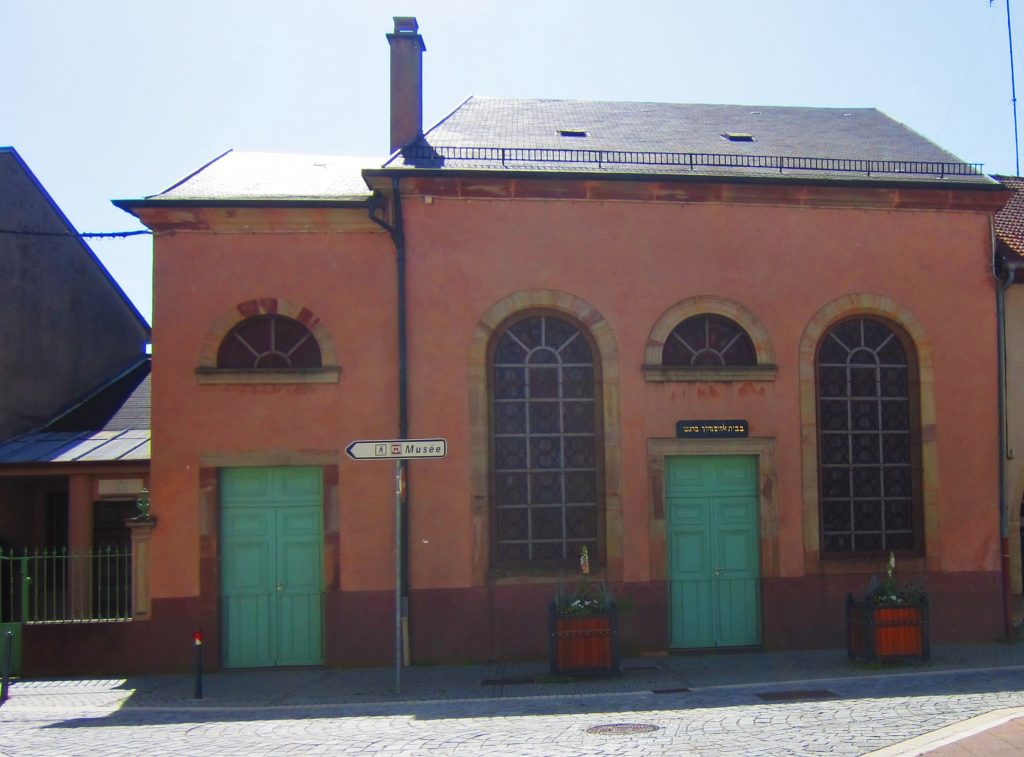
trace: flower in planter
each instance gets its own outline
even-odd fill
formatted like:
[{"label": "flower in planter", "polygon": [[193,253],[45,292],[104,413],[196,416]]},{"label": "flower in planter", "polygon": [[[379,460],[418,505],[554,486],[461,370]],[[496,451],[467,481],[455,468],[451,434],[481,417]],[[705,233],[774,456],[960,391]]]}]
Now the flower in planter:
[{"label": "flower in planter", "polygon": [[891,552],[886,568],[886,580],[867,594],[866,600],[878,606],[885,607],[895,607],[917,605],[926,600],[926,592],[919,586],[911,584],[900,587],[896,580],[896,562],[894,554]]},{"label": "flower in planter", "polygon": [[615,596],[613,590],[604,583],[592,587],[589,581],[590,565],[589,552],[587,547],[583,546],[580,556],[580,568],[583,579],[574,591],[568,593],[560,584],[556,590],[555,607],[559,615],[589,615],[607,613],[615,602]]}]

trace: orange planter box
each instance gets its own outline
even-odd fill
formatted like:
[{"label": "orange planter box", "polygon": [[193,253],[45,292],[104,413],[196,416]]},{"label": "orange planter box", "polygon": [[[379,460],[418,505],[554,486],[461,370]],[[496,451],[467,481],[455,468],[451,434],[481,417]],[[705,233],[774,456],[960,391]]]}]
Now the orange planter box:
[{"label": "orange planter box", "polygon": [[607,613],[580,616],[560,615],[553,604],[549,611],[549,661],[551,674],[619,673],[617,613],[613,605]]},{"label": "orange planter box", "polygon": [[855,602],[851,596],[847,597],[847,626],[848,658],[882,662],[909,659],[930,660],[930,632],[927,601],[917,605],[893,607],[877,606],[869,602]]}]

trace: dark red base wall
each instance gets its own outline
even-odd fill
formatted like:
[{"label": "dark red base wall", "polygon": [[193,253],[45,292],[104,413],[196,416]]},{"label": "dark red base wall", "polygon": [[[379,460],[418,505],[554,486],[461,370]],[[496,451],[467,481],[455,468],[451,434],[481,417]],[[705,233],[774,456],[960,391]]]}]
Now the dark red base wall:
[{"label": "dark red base wall", "polygon": [[[765,648],[778,650],[845,647],[845,598],[850,593],[860,599],[870,588],[869,580],[862,576],[815,576],[811,577],[780,579],[764,579],[762,586]],[[971,641],[990,641],[1002,638],[1004,631],[1002,608],[1002,580],[999,572],[960,572],[901,577],[901,582],[915,583],[927,589],[931,622],[932,643],[949,643]]]},{"label": "dark red base wall", "polygon": [[[220,665],[217,599],[192,598],[154,601],[152,619],[119,624],[24,626],[22,674],[32,676],[73,675],[107,675],[149,672],[188,672],[194,664],[193,632],[201,628],[204,633],[204,668],[217,669]],[[547,648],[547,609],[555,593],[551,585],[516,585],[461,589],[417,590],[409,596],[410,647],[413,664],[544,659]],[[868,587],[864,576],[816,576],[762,581],[764,648],[775,650],[845,647],[845,599],[848,592],[860,597]],[[388,666],[394,662],[395,603],[392,592],[329,592],[325,598],[325,660],[332,667]],[[910,577],[927,588],[930,601],[933,643],[1001,639],[1003,628],[1000,574],[973,572]],[[669,649],[668,590],[664,582],[632,583],[620,589],[620,637],[623,656]]]},{"label": "dark red base wall", "polygon": [[215,669],[219,664],[219,638],[215,606],[198,598],[157,600],[153,602],[151,619],[121,623],[50,625],[25,625],[22,630],[22,676],[106,675],[185,672],[194,669],[195,652],[194,635],[196,630],[203,630],[203,660],[205,669]]},{"label": "dark red base wall", "polygon": [[[410,596],[410,630],[412,659],[420,664],[458,661],[509,661],[544,658],[547,654],[548,608],[554,597],[555,588],[550,585],[515,585],[462,590],[427,590],[412,592]],[[626,655],[645,650],[665,649],[668,643],[666,591],[663,583],[633,583],[621,591],[619,624],[622,653]]]}]

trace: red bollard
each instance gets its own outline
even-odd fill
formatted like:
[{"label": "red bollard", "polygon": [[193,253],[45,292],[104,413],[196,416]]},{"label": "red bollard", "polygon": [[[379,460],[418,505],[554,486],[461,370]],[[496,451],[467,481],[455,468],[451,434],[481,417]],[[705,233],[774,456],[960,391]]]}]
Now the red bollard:
[{"label": "red bollard", "polygon": [[194,699],[203,699],[202,672],[202,655],[203,633],[200,628],[194,634],[195,660],[195,676]]}]

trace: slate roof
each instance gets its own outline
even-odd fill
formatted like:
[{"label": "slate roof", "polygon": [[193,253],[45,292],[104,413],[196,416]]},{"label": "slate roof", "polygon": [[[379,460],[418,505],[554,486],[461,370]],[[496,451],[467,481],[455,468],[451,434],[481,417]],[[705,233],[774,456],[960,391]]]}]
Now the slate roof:
[{"label": "slate roof", "polygon": [[[943,177],[980,184],[995,184],[974,167],[876,109],[647,103],[471,97],[416,142],[390,161],[388,166],[445,169],[553,170],[579,172],[708,175],[850,179],[933,181]],[[583,132],[585,136],[563,136],[562,131]],[[725,134],[740,135],[741,141],[729,140]]]},{"label": "slate roof", "polygon": [[[228,151],[161,193],[140,200],[115,201],[123,209],[150,203],[366,202],[373,196],[363,178],[363,170],[400,169],[515,171],[656,176],[753,178],[757,179],[944,183],[994,188],[998,184],[982,173],[981,166],[966,162],[876,109],[650,103],[470,97],[424,136],[386,161],[381,158]],[[731,141],[725,134],[749,135],[749,141]],[[567,129],[585,136],[562,135]]]},{"label": "slate roof", "polygon": [[39,432],[22,436],[0,445],[0,465],[48,463],[65,463],[135,461],[144,462],[150,460],[150,432],[147,428],[134,430],[83,432]]},{"label": "slate roof", "polygon": [[150,429],[151,393],[150,389],[151,359],[146,357],[128,370],[113,378],[82,401],[70,407],[43,426],[42,431],[121,431],[129,429]]},{"label": "slate roof", "polygon": [[1011,176],[997,176],[993,177],[1015,193],[1006,205],[995,214],[995,228],[1000,249],[1004,254],[1020,256],[1024,256],[1024,178]]},{"label": "slate roof", "polygon": [[380,166],[384,159],[368,157],[306,155],[279,153],[244,152],[228,151],[166,190],[145,199],[152,200],[183,201],[237,200],[252,201],[280,201],[327,200],[361,202],[367,200],[372,194],[362,179],[361,172],[363,168]]},{"label": "slate roof", "polygon": [[0,444],[0,466],[7,465],[47,463],[146,461],[150,460],[150,378],[151,360],[146,358],[101,387],[80,403],[68,408],[38,431],[16,437]]}]

